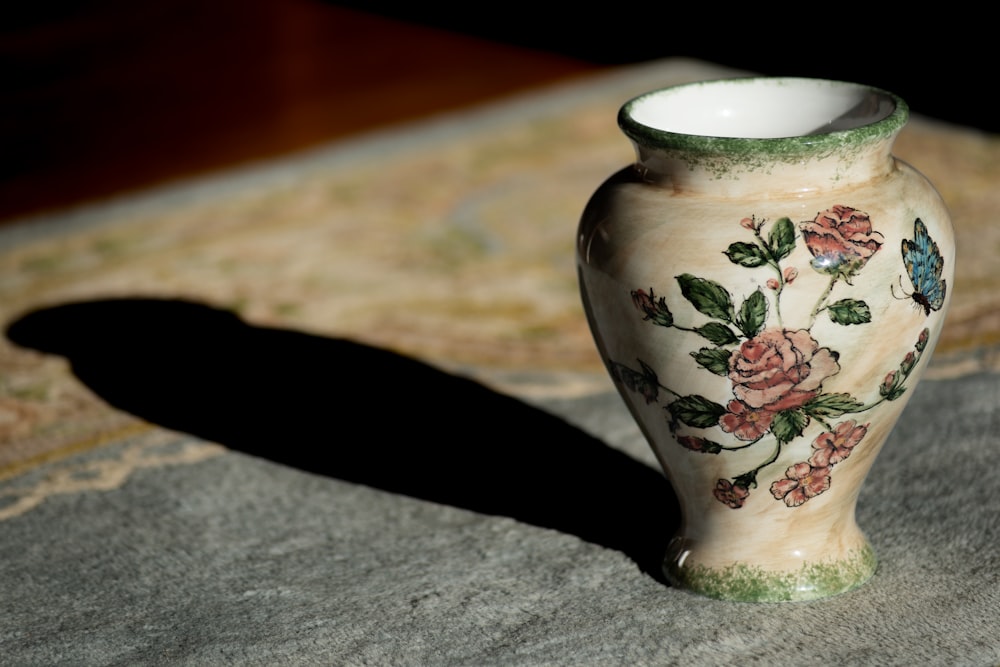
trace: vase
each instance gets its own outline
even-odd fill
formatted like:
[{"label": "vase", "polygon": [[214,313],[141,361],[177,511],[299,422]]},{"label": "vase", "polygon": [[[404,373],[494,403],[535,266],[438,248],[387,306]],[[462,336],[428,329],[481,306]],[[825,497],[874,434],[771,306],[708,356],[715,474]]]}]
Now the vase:
[{"label": "vase", "polygon": [[929,361],[946,313],[954,264],[954,242],[950,219],[940,196],[922,175],[892,155],[893,141],[908,119],[908,106],[892,93],[856,84],[811,79],[751,78],[696,83],[650,92],[623,105],[618,124],[635,148],[636,160],[601,184],[586,206],[577,233],[577,264],[584,307],[600,356],[676,492],[681,507],[680,528],[670,541],[662,568],[670,585],[715,598],[749,601],[811,600],[842,593],[864,584],[877,570],[874,550],[856,523],[855,510],[862,483]]}]

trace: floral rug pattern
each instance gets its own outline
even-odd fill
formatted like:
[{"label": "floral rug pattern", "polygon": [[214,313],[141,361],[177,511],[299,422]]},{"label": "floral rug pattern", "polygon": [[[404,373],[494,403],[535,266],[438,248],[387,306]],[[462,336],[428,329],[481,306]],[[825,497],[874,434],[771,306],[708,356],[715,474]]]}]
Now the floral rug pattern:
[{"label": "floral rug pattern", "polygon": [[[589,195],[608,176],[632,159],[631,148],[614,123],[621,102],[651,88],[731,74],[717,67],[690,61],[668,61],[619,71],[436,121],[367,137],[227,175],[0,230],[0,320],[5,326],[30,310],[72,301],[124,296],[186,298],[234,311],[251,323],[348,338],[411,355],[519,394],[603,391],[610,386],[586,325],[577,290],[573,251],[576,222]],[[898,140],[896,153],[934,181],[951,209],[957,233],[959,259],[949,320],[938,347],[936,367],[945,374],[1000,366],[1000,293],[994,259],[1000,236],[991,214],[1000,207],[1000,138],[914,120]],[[0,483],[71,453],[121,439],[143,425],[137,419],[109,408],[76,380],[64,360],[17,348],[0,338]],[[857,437],[853,430],[830,437],[844,445]],[[519,377],[548,377],[547,382],[522,382]]]}]

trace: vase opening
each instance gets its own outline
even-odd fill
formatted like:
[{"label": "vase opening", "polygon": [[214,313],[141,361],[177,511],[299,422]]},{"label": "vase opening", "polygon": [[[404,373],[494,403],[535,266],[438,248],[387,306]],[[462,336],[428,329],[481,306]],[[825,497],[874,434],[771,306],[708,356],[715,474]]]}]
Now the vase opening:
[{"label": "vase opening", "polygon": [[619,119],[623,130],[633,138],[689,137],[760,139],[786,139],[792,137],[817,137],[875,125],[886,134],[894,133],[905,123],[908,111],[904,102],[891,93],[859,84],[805,78],[748,78],[703,82],[654,91],[633,99],[623,107]]}]

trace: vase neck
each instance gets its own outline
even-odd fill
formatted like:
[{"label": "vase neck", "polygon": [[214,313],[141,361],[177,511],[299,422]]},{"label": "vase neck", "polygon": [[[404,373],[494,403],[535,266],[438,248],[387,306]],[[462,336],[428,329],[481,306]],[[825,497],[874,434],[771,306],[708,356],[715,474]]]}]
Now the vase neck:
[{"label": "vase neck", "polygon": [[891,151],[894,139],[909,117],[905,102],[886,91],[850,83],[798,78],[752,78],[702,82],[650,92],[627,102],[619,112],[619,126],[637,149],[636,168],[642,178],[682,191],[736,196],[753,192],[796,192],[820,190],[878,179],[895,169]]},{"label": "vase neck", "polygon": [[667,150],[633,141],[636,154],[635,168],[642,180],[683,193],[729,196],[782,192],[790,194],[822,191],[877,180],[890,174],[895,168],[892,148],[895,135],[852,144],[818,152],[802,151],[774,152],[773,145],[766,151],[740,150],[729,152],[722,150],[714,152]]}]

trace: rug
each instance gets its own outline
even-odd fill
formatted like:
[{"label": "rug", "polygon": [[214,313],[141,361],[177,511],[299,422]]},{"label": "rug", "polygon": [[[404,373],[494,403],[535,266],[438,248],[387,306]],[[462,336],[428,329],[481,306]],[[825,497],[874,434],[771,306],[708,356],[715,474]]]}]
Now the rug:
[{"label": "rug", "polygon": [[4,581],[0,650],[10,664],[712,664],[807,659],[818,664],[999,664],[998,484],[988,472],[1000,448],[1000,295],[995,257],[1000,234],[990,215],[999,205],[1000,139],[915,117],[899,139],[896,153],[934,181],[954,214],[959,257],[948,323],[931,366],[863,490],[859,517],[883,563],[868,587],[821,603],[756,606],[705,600],[668,588],[658,574],[658,558],[679,517],[675,498],[601,367],[579,304],[573,257],[575,222],[594,187],[633,157],[613,120],[622,101],[654,87],[738,74],[701,61],[669,60],[613,70],[587,79],[215,176],[0,228],[0,453],[0,581]]}]

